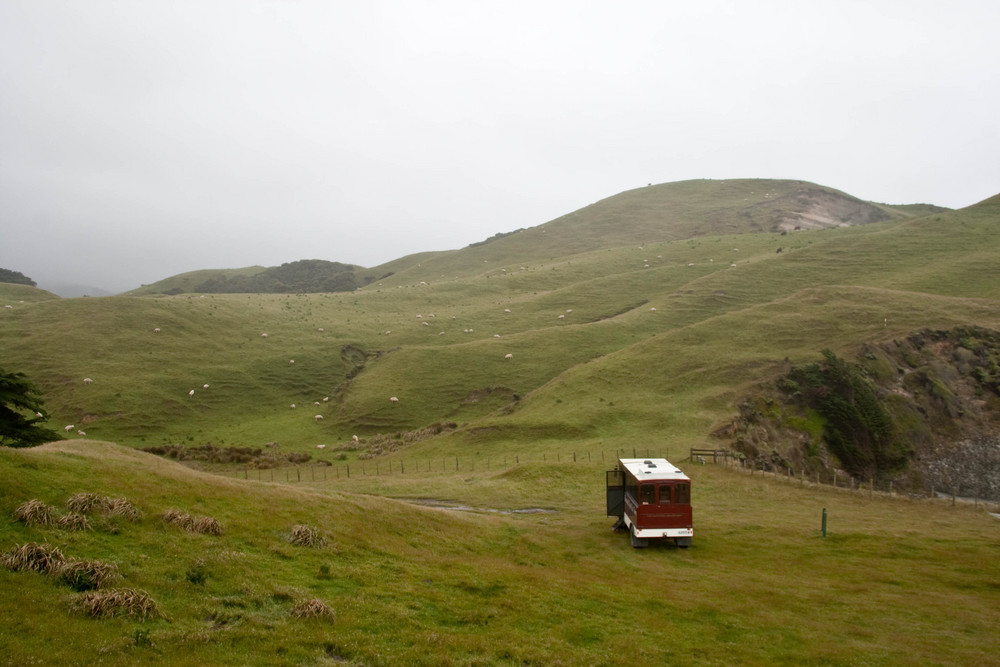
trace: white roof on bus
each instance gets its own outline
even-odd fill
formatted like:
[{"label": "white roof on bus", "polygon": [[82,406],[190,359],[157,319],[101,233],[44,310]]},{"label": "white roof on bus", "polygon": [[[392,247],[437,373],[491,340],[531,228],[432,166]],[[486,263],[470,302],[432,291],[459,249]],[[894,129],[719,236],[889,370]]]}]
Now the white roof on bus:
[{"label": "white roof on bus", "polygon": [[640,481],[651,480],[685,480],[689,481],[689,477],[665,458],[632,458],[630,459],[619,459],[619,464],[623,469],[627,470]]}]

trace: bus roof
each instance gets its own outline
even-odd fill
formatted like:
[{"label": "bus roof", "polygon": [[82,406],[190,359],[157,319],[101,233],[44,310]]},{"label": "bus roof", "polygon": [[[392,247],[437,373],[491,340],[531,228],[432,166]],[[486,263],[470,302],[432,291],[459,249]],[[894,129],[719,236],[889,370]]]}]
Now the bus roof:
[{"label": "bus roof", "polygon": [[621,468],[628,471],[640,481],[652,480],[682,480],[689,481],[689,477],[665,458],[633,458],[631,459],[619,459],[619,464]]}]

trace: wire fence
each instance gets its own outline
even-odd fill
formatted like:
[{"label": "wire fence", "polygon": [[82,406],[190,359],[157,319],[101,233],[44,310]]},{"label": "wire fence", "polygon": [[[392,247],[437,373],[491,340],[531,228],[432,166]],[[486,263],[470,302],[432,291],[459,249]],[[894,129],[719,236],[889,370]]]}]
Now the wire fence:
[{"label": "wire fence", "polygon": [[[524,463],[571,464],[600,462],[609,466],[614,466],[619,458],[670,458],[670,452],[647,447],[592,450],[532,454],[511,454],[496,456],[468,456],[412,458],[406,457],[335,462],[323,461],[287,467],[238,469],[233,474],[236,478],[266,482],[295,483],[399,475],[416,475],[438,473],[504,471]],[[720,465],[750,476],[761,476],[803,485],[826,486],[871,496],[877,494],[949,502],[953,505],[970,504],[1000,513],[1000,501],[961,495],[961,488],[945,489],[926,488],[920,493],[914,493],[912,489],[898,489],[893,481],[865,480],[835,472],[818,472],[814,473],[752,461],[729,450],[691,448],[686,457],[680,457],[675,461],[691,465]]]},{"label": "wire fence", "polygon": [[460,456],[448,457],[371,459],[348,462],[315,461],[304,465],[272,468],[241,468],[232,473],[236,478],[260,481],[293,483],[291,482],[324,481],[386,475],[411,475],[429,473],[503,471],[524,463],[569,464],[602,462],[607,465],[614,465],[620,457],[670,458],[668,452],[646,447],[592,450],[581,450],[551,453],[511,454],[496,456]]}]

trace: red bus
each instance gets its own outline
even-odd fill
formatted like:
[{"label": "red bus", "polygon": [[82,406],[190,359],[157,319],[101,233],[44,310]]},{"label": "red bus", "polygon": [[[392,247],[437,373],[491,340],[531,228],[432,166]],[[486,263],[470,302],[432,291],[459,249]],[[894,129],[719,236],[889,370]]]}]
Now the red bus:
[{"label": "red bus", "polygon": [[607,512],[609,517],[618,517],[613,530],[629,530],[632,547],[647,547],[649,539],[673,539],[678,547],[686,548],[691,545],[693,530],[690,478],[664,458],[652,459],[619,459],[616,469],[607,472]]}]

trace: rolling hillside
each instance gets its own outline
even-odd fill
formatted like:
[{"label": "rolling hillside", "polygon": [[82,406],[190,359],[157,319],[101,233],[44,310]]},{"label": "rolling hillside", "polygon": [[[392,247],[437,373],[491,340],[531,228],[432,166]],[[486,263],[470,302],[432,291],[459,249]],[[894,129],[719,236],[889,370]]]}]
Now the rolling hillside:
[{"label": "rolling hillside", "polygon": [[[919,330],[977,326],[1000,331],[1000,283],[993,278],[1000,249],[1000,196],[961,210],[873,204],[802,182],[745,181],[671,183],[622,193],[554,221],[455,251],[414,255],[371,270],[384,277],[350,293],[198,294],[187,291],[214,273],[175,277],[157,285],[180,292],[66,300],[28,286],[0,284],[0,368],[24,372],[43,392],[53,427],[77,438],[27,450],[0,450],[0,549],[8,558],[25,543],[55,545],[68,557],[116,564],[116,587],[146,592],[158,607],[155,616],[93,619],[74,609],[82,599],[63,578],[2,567],[0,652],[12,661],[196,664],[612,664],[686,660],[710,664],[997,664],[997,523],[981,507],[830,488],[709,465],[684,465],[694,479],[696,535],[692,549],[632,550],[604,517],[604,472],[621,451],[643,451],[681,462],[690,447],[734,444],[716,435],[792,365],[814,362],[826,348],[848,359],[895,348]],[[25,523],[14,515],[31,498],[65,517],[70,497],[83,492],[128,499],[140,512],[133,519],[90,513],[88,531]],[[199,533],[164,520],[179,513],[218,520],[221,534]],[[307,548],[288,541],[296,524],[316,527],[326,543]],[[173,451],[217,452],[184,465],[139,450]],[[829,509],[832,533],[819,538],[819,515]],[[268,470],[256,449],[285,467]]]}]

